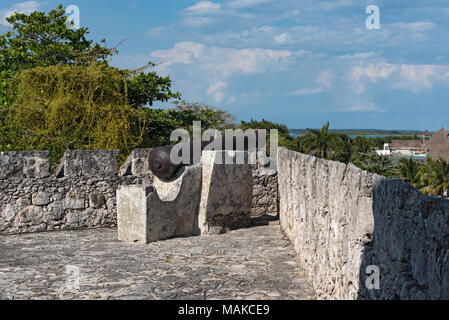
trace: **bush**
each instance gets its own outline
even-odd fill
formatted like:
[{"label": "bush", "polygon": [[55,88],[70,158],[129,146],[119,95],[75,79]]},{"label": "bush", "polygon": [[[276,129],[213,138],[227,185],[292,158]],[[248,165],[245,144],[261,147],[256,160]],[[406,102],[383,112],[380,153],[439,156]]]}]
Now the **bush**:
[{"label": "bush", "polygon": [[127,76],[125,72],[99,65],[94,64],[87,67],[71,65],[40,67],[22,71],[14,79],[13,83],[17,93],[13,106],[8,109],[5,121],[10,125],[9,132],[13,132],[12,143],[16,150],[52,150],[52,159],[56,160],[68,149],[120,149],[121,160],[134,148],[141,144],[145,119],[145,115],[141,109],[135,109],[127,104],[126,85]]}]

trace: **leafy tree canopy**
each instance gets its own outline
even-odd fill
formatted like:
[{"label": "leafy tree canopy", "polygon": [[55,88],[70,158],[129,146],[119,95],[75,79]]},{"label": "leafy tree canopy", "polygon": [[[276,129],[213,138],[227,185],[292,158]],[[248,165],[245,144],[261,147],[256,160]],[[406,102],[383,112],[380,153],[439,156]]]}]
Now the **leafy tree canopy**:
[{"label": "leafy tree canopy", "polygon": [[[28,15],[17,13],[6,19],[12,26],[11,30],[0,36],[0,105],[4,106],[11,103],[11,96],[7,96],[5,92],[11,79],[21,70],[42,67],[60,65],[89,65],[93,62],[108,65],[108,59],[118,52],[115,48],[107,48],[105,39],[97,43],[87,39],[89,32],[88,28],[70,29],[66,26],[67,18],[61,4],[47,13],[36,11]],[[167,77],[160,77],[155,72],[145,73],[143,68],[127,80],[129,89],[128,98],[128,103],[135,108],[144,106],[148,104],[152,105],[156,101],[167,101],[173,98],[179,98],[180,94],[171,91],[171,80]],[[155,65],[149,63],[148,68]]]},{"label": "leafy tree canopy", "polygon": [[66,28],[67,18],[61,5],[47,13],[36,11],[28,15],[19,13],[12,14],[7,20],[11,25],[10,31],[0,36],[0,150],[32,150],[51,149],[53,158],[59,156],[68,148],[120,148],[123,153],[141,144],[143,134],[139,129],[151,120],[151,111],[145,112],[144,107],[158,101],[168,101],[173,98],[179,98],[181,94],[171,91],[171,81],[169,77],[160,77],[154,72],[145,72],[146,68],[155,66],[151,63],[137,70],[120,70],[109,65],[108,59],[117,53],[117,49],[106,47],[105,40],[95,43],[87,38],[89,32],[87,27],[76,30]]},{"label": "leafy tree canopy", "polygon": [[130,151],[141,144],[145,119],[145,115],[141,108],[137,110],[127,104],[127,95],[122,93],[124,85],[126,93],[126,73],[101,65],[82,66],[68,65],[59,66],[39,67],[22,71],[14,80],[14,85],[17,89],[17,96],[12,106],[4,108],[8,110],[6,117],[10,134],[10,143],[17,150],[51,150],[52,160],[57,161],[67,149],[119,149],[122,161]]},{"label": "leafy tree canopy", "polygon": [[299,139],[294,139],[290,133],[289,128],[285,125],[273,122],[263,119],[261,121],[257,121],[252,118],[250,122],[241,121],[240,126],[242,130],[253,129],[265,129],[267,132],[267,146],[269,146],[270,141],[270,130],[275,129],[273,130],[278,130],[278,142],[279,146],[284,147],[288,149],[297,151],[301,151],[298,144]]},{"label": "leafy tree canopy", "polygon": [[193,130],[192,126],[194,121],[201,121],[203,131],[210,128],[221,130],[234,127],[234,117],[226,111],[220,110],[210,106],[197,103],[190,103],[184,100],[173,102],[174,107],[167,110],[144,108],[147,115],[147,119],[142,146],[147,147],[153,147],[163,145],[169,145],[174,143],[170,139],[171,132],[176,129],[181,128],[188,130],[192,138],[192,134]]}]

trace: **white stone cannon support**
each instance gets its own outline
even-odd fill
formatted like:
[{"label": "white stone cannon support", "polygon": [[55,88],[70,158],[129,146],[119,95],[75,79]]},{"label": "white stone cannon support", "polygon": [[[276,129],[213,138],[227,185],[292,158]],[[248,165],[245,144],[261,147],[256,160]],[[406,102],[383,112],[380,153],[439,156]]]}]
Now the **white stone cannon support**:
[{"label": "white stone cannon support", "polygon": [[183,236],[190,236],[199,233],[196,220],[200,197],[200,194],[192,191],[201,189],[201,169],[200,165],[184,166],[173,181],[168,183],[164,183],[156,178],[154,182],[154,187],[148,186],[121,186],[117,191],[117,211],[118,237],[119,241],[148,243],[169,238]]},{"label": "white stone cannon support", "polygon": [[[224,232],[228,229],[234,229],[248,226],[250,222],[253,192],[253,184],[252,169],[248,162],[248,153],[240,151],[203,151],[201,160],[203,180],[201,194],[201,201],[199,211],[199,226],[202,235],[219,234]],[[246,164],[235,164],[240,157]],[[229,162],[234,164],[225,164],[227,158]],[[217,164],[218,161],[224,164]]]},{"label": "white stone cannon support", "polygon": [[[218,164],[216,160],[224,156],[235,161],[238,151],[204,151],[201,163],[184,167],[180,170],[172,181],[166,182],[155,177],[153,186],[121,186],[117,191],[117,205],[118,237],[120,241],[148,243],[174,237],[215,234],[223,233],[230,229],[249,226],[252,203],[252,170],[250,164]],[[243,157],[247,163],[247,152]]]}]

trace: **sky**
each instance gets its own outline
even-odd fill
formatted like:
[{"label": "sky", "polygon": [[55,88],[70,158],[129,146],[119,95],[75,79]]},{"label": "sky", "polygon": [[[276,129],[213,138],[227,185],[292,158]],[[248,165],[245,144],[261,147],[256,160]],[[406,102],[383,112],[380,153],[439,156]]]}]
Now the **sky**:
[{"label": "sky", "polygon": [[[445,0],[254,0],[194,1],[188,0],[74,1],[31,1],[23,2],[2,0],[0,4],[0,25],[6,25],[5,18],[15,11],[50,10],[60,3],[65,7],[75,5],[79,7],[81,27],[89,27],[91,40],[106,39],[109,47],[120,43],[118,55],[112,58],[111,65],[123,68],[138,68],[150,61],[156,63],[155,71],[161,75],[170,75],[174,90],[181,92],[183,100],[211,105],[229,111],[239,120],[264,119],[285,124],[291,128],[316,128],[329,121],[334,129],[355,128],[438,130],[442,126],[449,128],[449,1]],[[380,11],[380,29],[368,29],[365,22],[370,15],[366,13],[366,7],[376,5]],[[153,107],[170,107],[170,104],[158,104]]]}]

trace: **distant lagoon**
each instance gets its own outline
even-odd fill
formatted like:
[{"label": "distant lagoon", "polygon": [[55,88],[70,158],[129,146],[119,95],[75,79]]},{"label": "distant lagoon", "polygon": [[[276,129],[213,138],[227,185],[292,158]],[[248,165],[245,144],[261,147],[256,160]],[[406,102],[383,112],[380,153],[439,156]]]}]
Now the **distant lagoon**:
[{"label": "distant lagoon", "polygon": [[[362,135],[349,135],[350,138],[353,139],[360,137],[364,137],[372,139],[379,138],[395,137],[404,136],[411,136],[414,134],[398,134],[380,135],[366,135],[360,134]],[[290,134],[293,136],[304,135],[304,133],[299,133],[294,131],[290,131]],[[418,135],[418,137],[422,139],[423,137],[424,136]]]}]

